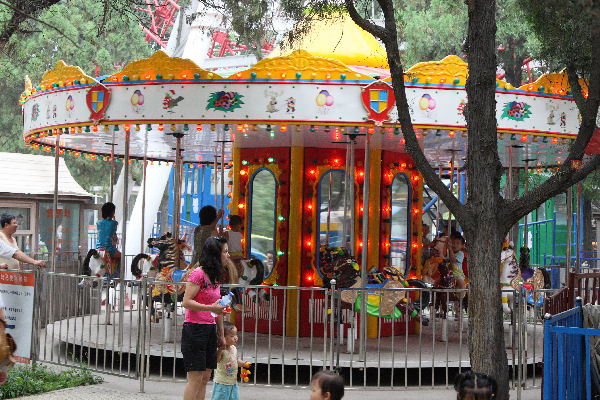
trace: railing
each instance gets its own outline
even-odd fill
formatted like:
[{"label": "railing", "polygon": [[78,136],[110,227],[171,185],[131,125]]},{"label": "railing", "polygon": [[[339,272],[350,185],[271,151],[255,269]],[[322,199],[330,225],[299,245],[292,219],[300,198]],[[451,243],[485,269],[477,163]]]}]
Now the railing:
[{"label": "railing", "polygon": [[565,400],[586,398],[592,400],[590,350],[590,336],[600,336],[600,329],[582,328],[583,316],[581,299],[578,299],[575,307],[552,317],[548,315],[544,325],[544,373],[543,396],[544,400],[552,400],[556,399]]},{"label": "railing", "polygon": [[[251,382],[275,385],[307,385],[313,373],[320,369],[335,369],[345,375],[351,386],[376,386],[382,388],[451,387],[455,374],[470,366],[467,335],[468,316],[456,309],[462,309],[464,290],[442,290],[427,288],[371,289],[331,289],[308,287],[222,285],[233,290],[244,290],[240,312],[230,315],[239,330],[238,352],[240,357],[255,364]],[[181,366],[181,330],[185,313],[177,297],[167,293],[152,298],[150,291],[166,284],[145,279],[122,282],[69,274],[43,272],[38,276],[36,302],[34,359],[61,365],[77,366],[83,363],[93,370],[139,379],[142,391],[145,380],[177,381],[186,378]],[[527,382],[527,365],[542,361],[542,342],[538,337],[542,327],[543,304],[538,303],[525,307],[527,297],[547,296],[554,292],[544,290],[522,294],[509,290],[515,323],[505,322],[504,327],[513,387],[537,386],[536,376]],[[359,334],[361,314],[357,308],[356,297],[365,294],[370,304],[367,329],[368,337],[361,343]],[[384,303],[393,297],[399,306],[387,318],[382,317],[375,305]],[[407,302],[417,309],[416,316],[429,323],[419,323],[415,318],[407,317],[412,311],[404,309]],[[183,283],[168,283],[173,292],[182,291]],[[440,303],[448,306],[448,317],[442,319],[443,307],[434,307]],[[256,293],[262,300],[254,301]]]},{"label": "railing", "polygon": [[79,366],[84,364],[97,371],[134,378],[138,378],[141,340],[139,326],[139,306],[142,300],[141,291],[129,281],[121,283],[117,280],[107,281],[101,278],[59,273],[40,273],[37,278],[34,327],[37,334],[33,341],[33,360],[60,365]]}]

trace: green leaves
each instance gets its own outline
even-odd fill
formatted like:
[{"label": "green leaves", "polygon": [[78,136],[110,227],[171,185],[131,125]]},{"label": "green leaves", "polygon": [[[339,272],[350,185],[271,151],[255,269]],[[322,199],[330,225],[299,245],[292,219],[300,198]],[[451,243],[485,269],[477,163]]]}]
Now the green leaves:
[{"label": "green leaves", "polygon": [[[21,111],[17,101],[24,88],[24,76],[29,75],[34,86],[40,81],[44,72],[54,67],[57,61],[62,59],[68,64],[80,66],[88,75],[94,76],[97,66],[99,75],[111,75],[129,62],[150,56],[153,52],[144,39],[144,34],[135,15],[132,3],[124,0],[109,0],[110,6],[106,11],[103,0],[71,0],[67,2],[61,2],[41,12],[36,18],[57,28],[61,34],[34,20],[27,20],[20,25],[21,30],[34,33],[16,33],[11,38],[0,58],[0,146],[3,151],[20,152],[31,152],[23,145]],[[64,157],[72,174],[81,186],[88,190],[93,186],[109,186],[110,164],[98,160],[78,159],[71,157]],[[7,10],[0,9],[0,15]]]},{"label": "green leaves", "polygon": [[0,399],[6,399],[37,394],[72,387],[87,385],[97,384],[103,381],[101,377],[93,375],[87,368],[77,369],[71,369],[59,372],[54,371],[45,366],[37,364],[37,365],[17,366],[9,371],[7,380],[4,385],[0,386]]}]

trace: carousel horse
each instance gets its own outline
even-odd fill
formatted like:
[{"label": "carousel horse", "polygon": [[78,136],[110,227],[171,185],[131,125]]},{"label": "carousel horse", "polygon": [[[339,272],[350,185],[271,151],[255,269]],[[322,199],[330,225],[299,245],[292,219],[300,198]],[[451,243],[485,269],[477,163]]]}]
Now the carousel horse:
[{"label": "carousel horse", "polygon": [[85,257],[82,268],[82,274],[90,276],[100,277],[119,278],[119,267],[117,264],[117,260],[112,257],[109,252],[102,249],[90,249]]},{"label": "carousel horse", "polygon": [[522,247],[519,262],[519,270],[516,277],[511,280],[510,284],[513,289],[518,290],[520,282],[523,282],[524,289],[527,290],[526,299],[528,305],[533,306],[539,306],[543,305],[543,294],[539,292],[534,292],[535,290],[551,288],[551,283],[550,276],[547,270],[543,268],[531,268],[529,262],[529,248],[525,247]]},{"label": "carousel horse", "polygon": [[[136,255],[133,260],[131,266],[131,271],[133,275],[139,278],[143,276],[156,278],[150,289],[151,305],[151,314],[157,322],[154,304],[156,302],[161,303],[165,311],[171,312],[176,302],[181,301],[185,290],[185,285],[177,284],[186,282],[189,275],[195,268],[189,268],[184,259],[183,255],[183,251],[189,248],[186,243],[185,238],[176,240],[171,233],[167,233],[158,238],[149,238],[147,241],[149,248],[155,248],[159,250],[158,255],[150,255],[143,253]],[[178,246],[179,248],[179,264],[175,260]]]},{"label": "carousel horse", "polygon": [[[114,283],[111,279],[118,279],[120,276],[120,270],[114,258],[112,258],[108,252],[102,249],[90,249],[87,254],[83,262],[81,274],[98,278],[105,278],[100,280],[85,278],[80,281],[78,285],[81,288],[87,286],[97,287],[100,281],[104,286],[108,285],[108,291],[101,290],[101,304],[105,306],[108,297],[109,303],[116,304],[119,297],[119,293],[121,289],[120,285]],[[126,295],[126,302],[129,301],[127,293]]]},{"label": "carousel horse", "polygon": [[[265,266],[261,261],[255,258],[246,260],[245,259],[239,260],[243,269],[243,270],[238,279],[238,284],[245,286],[256,285],[262,285],[265,275]],[[254,303],[258,302],[262,303],[270,300],[270,295],[268,289],[261,289],[263,288],[256,289],[253,288],[247,289],[247,293]]]},{"label": "carousel horse", "polygon": [[178,240],[176,245],[175,240],[170,232],[168,232],[158,238],[148,238],[147,243],[149,248],[155,248],[159,250],[158,255],[149,255],[145,253],[140,253],[135,256],[132,262],[131,267],[132,275],[139,279],[143,276],[147,276],[151,277],[157,275],[157,271],[161,271],[165,268],[171,269],[175,267],[175,256],[178,245],[180,250],[180,256],[185,249],[190,249],[186,242],[185,237]]},{"label": "carousel horse", "polygon": [[[440,257],[431,257],[425,261],[422,270],[423,282],[430,287],[437,289],[456,289],[455,278],[452,272],[452,266],[450,262]],[[448,302],[459,302],[460,300],[456,293],[451,293],[447,295],[440,293],[436,295],[434,307],[436,311],[442,318],[446,318],[448,310]],[[462,300],[463,309],[466,311],[468,306],[468,294],[465,294]]]},{"label": "carousel horse", "polygon": [[[456,289],[455,280],[450,261],[446,260],[442,260],[438,265],[437,272],[434,276],[435,280],[433,287],[435,289]],[[455,304],[460,301],[460,297],[455,293],[450,293],[448,294],[441,292],[436,295],[434,307],[438,316],[443,318],[447,318],[448,308],[448,302],[454,302]],[[468,293],[466,293],[462,298],[462,307],[466,312],[468,308]]]},{"label": "carousel horse", "polygon": [[[367,313],[384,318],[400,318],[403,311],[424,325],[428,325],[428,320],[419,314],[421,303],[426,307],[430,301],[424,298],[413,300],[405,290],[386,290],[390,289],[404,289],[410,286],[415,287],[426,287],[420,280],[405,280],[400,277],[395,268],[381,271],[372,271],[371,275],[381,282],[366,286],[371,288],[367,295]],[[336,279],[337,288],[357,289],[362,287],[362,280],[360,276],[360,268],[355,259],[350,256],[346,249],[339,247],[328,247],[322,246],[320,253],[320,264],[323,275],[323,286],[330,289],[332,279]],[[353,307],[356,311],[360,311],[360,302],[358,298],[362,295],[356,290],[343,290],[340,297],[343,305]]]},{"label": "carousel horse", "polygon": [[[527,291],[526,296],[527,305],[541,307],[544,301],[543,296],[540,292],[533,292],[539,289],[547,289],[551,287],[551,281],[548,272],[542,268],[532,268],[529,264],[529,250],[526,246],[521,249],[521,254],[518,263],[515,252],[511,244],[504,242],[501,257],[501,281],[503,289],[511,288],[515,291],[519,290],[519,283],[522,282],[525,290]],[[503,291],[502,295],[503,309],[505,313],[512,313],[511,304],[513,303],[514,291]]]}]

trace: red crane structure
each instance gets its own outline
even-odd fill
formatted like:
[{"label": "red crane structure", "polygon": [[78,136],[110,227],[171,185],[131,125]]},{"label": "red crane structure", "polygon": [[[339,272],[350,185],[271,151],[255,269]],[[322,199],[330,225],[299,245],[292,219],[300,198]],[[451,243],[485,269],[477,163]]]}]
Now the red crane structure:
[{"label": "red crane structure", "polygon": [[152,40],[157,43],[164,49],[167,45],[167,39],[165,38],[170,27],[174,25],[174,18],[176,13],[181,7],[177,4],[178,0],[146,0],[146,8],[140,8],[136,7],[136,10],[148,14],[148,18],[142,18],[143,20],[148,26],[144,26],[141,22],[140,26],[146,34],[146,40],[149,44]]},{"label": "red crane structure", "polygon": [[[181,7],[177,4],[178,0],[146,0],[146,8],[135,7],[137,11],[147,14],[147,18],[142,18],[145,24],[140,23],[140,26],[146,34],[146,41],[149,43],[153,41],[160,45],[164,49],[167,45],[168,38],[167,34],[170,26],[174,26],[175,14]],[[208,54],[208,58],[219,57],[224,57],[227,55],[235,56],[250,49],[246,46],[241,44],[235,43],[230,39],[228,30],[224,32],[216,29],[212,33],[211,45]],[[275,37],[269,42],[263,39],[261,49],[263,54],[268,54],[274,47]]]}]

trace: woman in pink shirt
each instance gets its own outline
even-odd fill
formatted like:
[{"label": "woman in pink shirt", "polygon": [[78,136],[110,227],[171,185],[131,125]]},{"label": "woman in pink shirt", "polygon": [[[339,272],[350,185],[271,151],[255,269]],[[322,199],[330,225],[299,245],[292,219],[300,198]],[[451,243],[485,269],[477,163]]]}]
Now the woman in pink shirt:
[{"label": "woman in pink shirt", "polygon": [[[200,261],[200,267],[193,271],[188,278],[182,305],[186,308],[185,320],[182,331],[181,348],[188,380],[184,393],[184,400],[204,399],[207,384],[210,379],[212,371],[217,365],[217,347],[225,344],[222,315],[225,309],[218,302],[220,298],[220,285],[223,274],[224,266],[229,260],[228,246],[225,238],[213,236],[207,239],[204,245]],[[212,316],[211,312],[217,314],[217,318]]]}]

